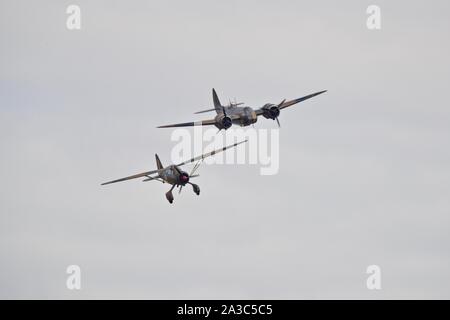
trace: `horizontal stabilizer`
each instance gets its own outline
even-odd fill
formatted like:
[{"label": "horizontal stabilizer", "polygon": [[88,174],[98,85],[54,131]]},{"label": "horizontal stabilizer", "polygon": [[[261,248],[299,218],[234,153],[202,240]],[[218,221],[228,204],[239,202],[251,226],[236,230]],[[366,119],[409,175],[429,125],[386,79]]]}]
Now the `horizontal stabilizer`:
[{"label": "horizontal stabilizer", "polygon": [[216,109],[214,108],[210,109],[209,109],[196,112],[193,114],[198,114],[214,111],[216,111]]}]

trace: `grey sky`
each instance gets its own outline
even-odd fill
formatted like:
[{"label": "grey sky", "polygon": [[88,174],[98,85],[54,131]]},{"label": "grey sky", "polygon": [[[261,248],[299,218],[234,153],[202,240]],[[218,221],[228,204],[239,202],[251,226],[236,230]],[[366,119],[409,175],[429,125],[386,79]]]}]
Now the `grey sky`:
[{"label": "grey sky", "polygon": [[[450,298],[450,183],[449,36],[448,1],[373,1],[64,1],[0,1],[0,180],[0,298],[363,298]],[[170,130],[155,130],[156,125],[202,119],[191,114],[211,105],[212,86],[224,101],[235,98],[255,106],[293,98],[324,89],[330,92],[281,113],[280,174],[260,177],[258,165],[202,166],[198,182],[203,191],[199,198],[187,189],[170,206],[164,197],[167,185],[135,181],[100,188],[103,181],[154,168],[154,152],[167,164],[171,152]],[[82,267],[82,291],[67,291],[65,268],[72,263]],[[367,265],[378,264],[382,271],[382,291],[368,291],[365,286]],[[382,9],[382,30],[370,32],[366,27],[366,7],[377,3]],[[67,31],[65,9],[70,4],[78,4],[82,11],[82,30]],[[275,122],[259,120],[256,128],[275,128]]]}]

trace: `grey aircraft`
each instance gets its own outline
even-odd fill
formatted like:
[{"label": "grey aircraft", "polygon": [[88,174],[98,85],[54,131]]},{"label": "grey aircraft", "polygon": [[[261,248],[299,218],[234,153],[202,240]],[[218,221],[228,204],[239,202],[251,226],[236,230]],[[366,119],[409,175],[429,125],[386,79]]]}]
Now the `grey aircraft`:
[{"label": "grey aircraft", "polygon": [[242,126],[247,126],[256,123],[258,115],[268,119],[276,120],[280,128],[280,123],[278,118],[281,110],[288,107],[326,92],[328,90],[321,91],[296,99],[288,101],[285,99],[278,104],[274,104],[268,103],[258,109],[254,109],[248,106],[240,106],[245,103],[230,102],[229,105],[223,106],[220,102],[215,89],[212,89],[214,108],[197,112],[196,114],[213,111],[215,111],[217,115],[213,119],[194,122],[190,122],[175,124],[160,126],[157,128],[181,127],[203,125],[201,126],[214,125],[220,130],[227,130],[234,124]]},{"label": "grey aircraft", "polygon": [[[157,154],[155,154],[157,169],[137,174],[123,178],[103,183],[100,185],[105,185],[128,180],[145,177],[144,181],[150,181],[155,180],[172,185],[171,189],[166,193],[166,197],[169,202],[172,203],[174,199],[172,191],[175,187],[180,187],[179,192],[181,193],[182,188],[187,184],[192,185],[194,191],[198,196],[200,193],[200,189],[198,185],[190,182],[190,178],[198,177],[199,175],[195,173],[201,164],[204,158],[214,155],[227,149],[248,141],[246,140],[233,144],[193,158],[187,161],[185,161],[176,165],[163,166]],[[197,161],[189,174],[178,167],[191,163]]]}]

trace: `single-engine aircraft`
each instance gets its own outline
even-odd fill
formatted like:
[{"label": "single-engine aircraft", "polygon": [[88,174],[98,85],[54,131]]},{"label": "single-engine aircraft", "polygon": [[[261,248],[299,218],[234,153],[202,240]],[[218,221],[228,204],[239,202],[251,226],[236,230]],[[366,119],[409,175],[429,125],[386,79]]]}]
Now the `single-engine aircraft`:
[{"label": "single-engine aircraft", "polygon": [[[145,177],[144,181],[150,181],[155,180],[172,185],[171,189],[166,193],[166,197],[169,202],[172,203],[174,199],[172,191],[175,187],[179,187],[179,193],[181,193],[182,188],[187,184],[192,185],[194,191],[198,196],[200,193],[200,189],[198,185],[190,182],[190,178],[198,177],[199,175],[195,173],[201,164],[204,158],[214,155],[225,150],[236,146],[247,141],[245,140],[240,142],[212,151],[175,165],[163,166],[157,154],[155,154],[157,169],[137,174],[123,178],[103,183],[100,185],[105,185],[137,178]],[[197,161],[189,174],[178,167],[191,163]]]},{"label": "single-engine aircraft", "polygon": [[217,115],[213,119],[194,122],[190,122],[159,126],[158,128],[182,127],[191,126],[196,126],[200,125],[204,126],[209,125],[214,125],[220,130],[227,130],[234,124],[242,126],[247,126],[256,123],[258,115],[268,119],[276,120],[279,127],[281,126],[278,118],[281,110],[288,107],[326,92],[328,90],[321,91],[296,99],[288,101],[285,99],[278,104],[268,103],[258,109],[254,109],[248,106],[242,106],[244,103],[231,102],[225,106],[221,104],[214,88],[212,90],[214,108],[201,111],[194,113],[196,114],[215,111]]}]

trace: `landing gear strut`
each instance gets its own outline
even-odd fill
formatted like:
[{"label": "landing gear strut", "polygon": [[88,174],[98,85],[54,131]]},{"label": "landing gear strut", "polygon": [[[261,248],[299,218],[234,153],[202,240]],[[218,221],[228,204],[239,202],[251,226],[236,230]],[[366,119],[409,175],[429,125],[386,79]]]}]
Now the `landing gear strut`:
[{"label": "landing gear strut", "polygon": [[174,198],[173,195],[172,190],[174,189],[175,185],[172,185],[171,189],[166,193],[166,199],[170,202],[168,203],[173,203]]},{"label": "landing gear strut", "polygon": [[196,184],[190,183],[188,183],[192,185],[194,193],[195,192],[198,196],[200,193],[200,189],[198,185]]}]

